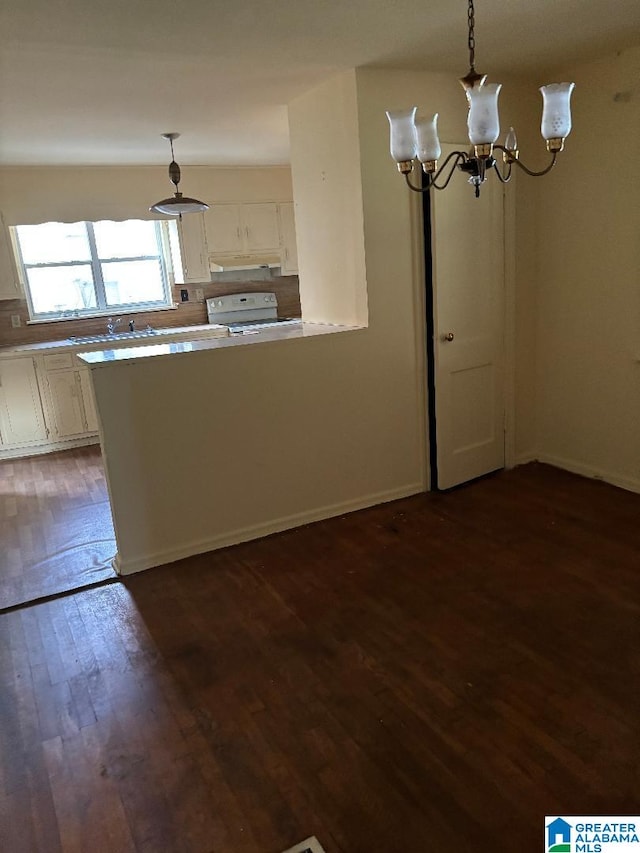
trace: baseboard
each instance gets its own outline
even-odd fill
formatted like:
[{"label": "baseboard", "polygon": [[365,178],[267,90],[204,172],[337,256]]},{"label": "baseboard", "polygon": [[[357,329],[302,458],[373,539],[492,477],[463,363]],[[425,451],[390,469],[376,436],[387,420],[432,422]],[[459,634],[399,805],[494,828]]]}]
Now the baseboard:
[{"label": "baseboard", "polygon": [[535,453],[529,450],[529,452],[518,455],[514,458],[512,467],[516,467],[520,465],[527,464],[532,462],[539,461],[539,456]]},{"label": "baseboard", "polygon": [[635,478],[617,474],[579,461],[549,454],[541,453],[537,453],[534,458],[526,461],[537,461],[547,464],[590,478],[601,480],[607,483],[633,492],[640,493],[640,480]]},{"label": "baseboard", "polygon": [[114,569],[118,575],[128,575],[186,558],[197,554],[204,553],[266,536],[312,523],[417,494],[425,491],[425,484],[421,482],[407,485],[400,488],[373,494],[353,500],[322,507],[305,512],[271,520],[262,524],[237,529],[209,538],[182,545],[174,549],[169,549],[131,559],[122,559],[121,554],[116,554],[112,564]]},{"label": "baseboard", "polygon": [[25,458],[37,455],[42,455],[84,446],[100,443],[99,435],[96,434],[66,441],[48,442],[41,444],[16,447],[0,450],[0,460],[12,458]]}]

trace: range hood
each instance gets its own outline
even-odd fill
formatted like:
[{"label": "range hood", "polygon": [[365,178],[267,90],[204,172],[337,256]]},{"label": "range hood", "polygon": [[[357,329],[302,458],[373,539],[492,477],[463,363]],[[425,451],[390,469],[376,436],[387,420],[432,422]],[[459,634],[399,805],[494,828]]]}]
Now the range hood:
[{"label": "range hood", "polygon": [[266,268],[276,268],[281,266],[281,259],[279,255],[247,255],[221,256],[209,255],[209,267],[212,272],[220,272],[240,270],[248,270]]}]

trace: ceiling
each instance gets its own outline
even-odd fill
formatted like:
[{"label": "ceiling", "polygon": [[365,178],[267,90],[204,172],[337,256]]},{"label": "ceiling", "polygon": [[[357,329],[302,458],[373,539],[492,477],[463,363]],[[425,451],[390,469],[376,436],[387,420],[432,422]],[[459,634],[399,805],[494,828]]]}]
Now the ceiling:
[{"label": "ceiling", "polygon": [[[161,132],[181,131],[175,154],[181,164],[220,165],[263,165],[288,163],[287,102],[338,71],[365,65],[448,71],[458,77],[468,69],[465,0],[167,0],[5,0],[0,13],[0,165],[70,164],[167,164],[169,151]],[[548,82],[544,71],[640,43],[640,1],[624,0],[477,0],[476,15],[477,64],[495,80],[502,73],[530,74],[537,83]]]}]

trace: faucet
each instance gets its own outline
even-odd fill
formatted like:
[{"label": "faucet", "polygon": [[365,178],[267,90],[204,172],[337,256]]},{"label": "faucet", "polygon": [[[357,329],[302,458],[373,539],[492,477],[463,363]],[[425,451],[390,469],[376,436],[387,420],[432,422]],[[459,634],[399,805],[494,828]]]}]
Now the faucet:
[{"label": "faucet", "polygon": [[111,318],[109,318],[107,324],[107,334],[113,335],[117,326],[121,321],[121,318],[117,318],[115,321]]}]

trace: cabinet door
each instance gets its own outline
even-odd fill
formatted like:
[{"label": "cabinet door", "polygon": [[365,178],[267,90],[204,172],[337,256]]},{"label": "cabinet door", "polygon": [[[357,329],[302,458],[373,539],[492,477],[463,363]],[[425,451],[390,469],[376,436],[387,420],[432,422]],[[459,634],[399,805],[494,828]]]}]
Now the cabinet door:
[{"label": "cabinet door", "polygon": [[247,251],[256,253],[266,251],[278,252],[280,243],[277,206],[275,203],[250,203],[242,206]]},{"label": "cabinet door", "polygon": [[241,253],[244,249],[244,233],[240,215],[240,205],[234,204],[213,205],[204,215],[205,229],[208,250],[210,254]]},{"label": "cabinet door", "polygon": [[79,372],[81,394],[85,417],[86,430],[91,433],[98,432],[98,423],[91,378],[89,370],[83,369]]},{"label": "cabinet door", "polygon": [[183,269],[185,282],[203,282],[211,280],[208,263],[208,255],[204,227],[203,217],[201,213],[185,214],[178,224]]},{"label": "cabinet door", "polygon": [[47,436],[42,406],[33,359],[29,358],[0,359],[0,436],[2,445],[6,446],[26,444],[44,440]]},{"label": "cabinet door", "polygon": [[21,298],[21,293],[12,245],[8,230],[0,214],[0,300],[4,300],[17,299]]},{"label": "cabinet door", "polygon": [[298,273],[298,261],[293,203],[285,203],[279,205],[281,237],[281,254],[282,262],[281,271],[283,275]]},{"label": "cabinet door", "polygon": [[86,432],[79,373],[75,369],[51,371],[47,375],[53,412],[54,428],[56,437],[63,438],[81,435]]}]

